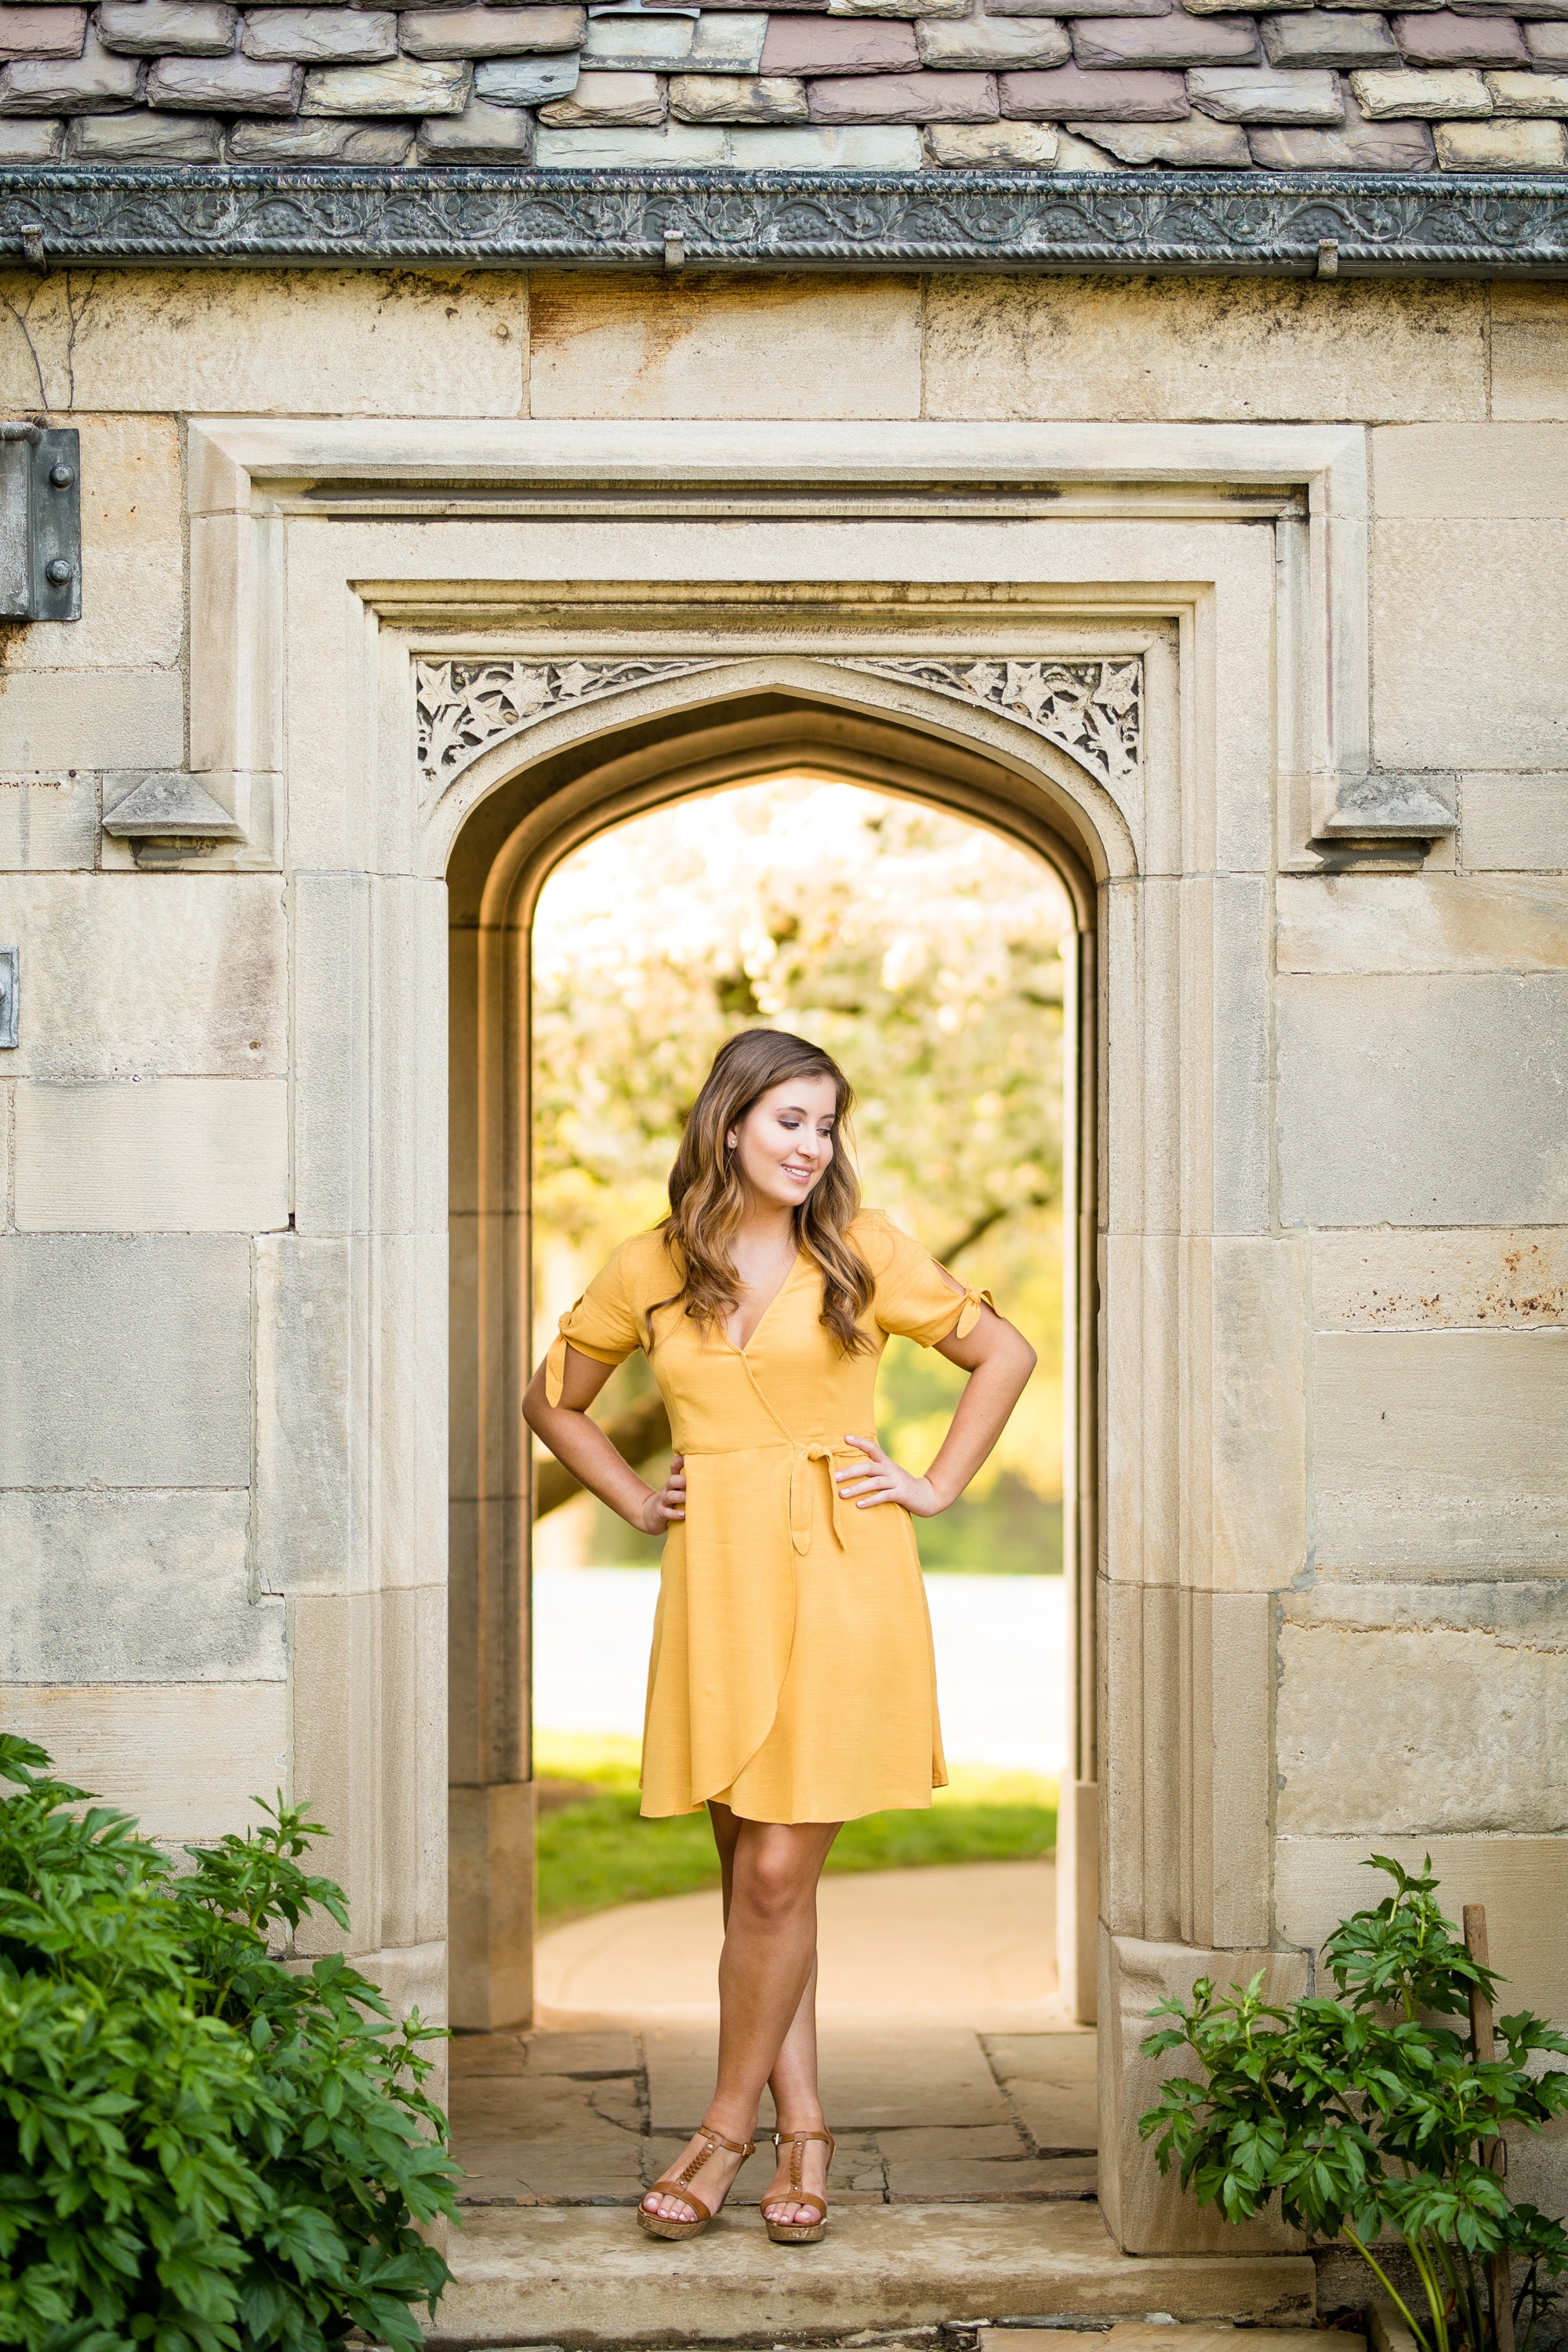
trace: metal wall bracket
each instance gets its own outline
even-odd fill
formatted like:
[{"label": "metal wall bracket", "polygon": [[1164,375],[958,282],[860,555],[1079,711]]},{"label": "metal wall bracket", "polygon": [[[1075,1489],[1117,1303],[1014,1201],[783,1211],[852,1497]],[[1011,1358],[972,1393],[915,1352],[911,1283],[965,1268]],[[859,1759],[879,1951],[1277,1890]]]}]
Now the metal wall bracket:
[{"label": "metal wall bracket", "polygon": [[19,949],[12,946],[0,948],[0,1049],[16,1049],[19,1041]]},{"label": "metal wall bracket", "polygon": [[81,617],[79,458],[79,435],[76,429],[50,429],[33,422],[0,423],[0,618],[36,621],[74,622]]}]

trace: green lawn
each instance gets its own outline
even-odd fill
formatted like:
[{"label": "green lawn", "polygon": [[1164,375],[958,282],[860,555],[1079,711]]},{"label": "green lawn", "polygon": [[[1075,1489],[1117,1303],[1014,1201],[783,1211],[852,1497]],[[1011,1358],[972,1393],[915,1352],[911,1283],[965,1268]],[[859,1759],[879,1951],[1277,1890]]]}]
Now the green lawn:
[{"label": "green lawn", "polygon": [[[637,1810],[637,1742],[541,1737],[535,1747],[542,1805],[538,1839],[539,1906],[542,1921],[548,1926],[626,1902],[689,1892],[719,1884],[717,1861],[706,1814],[644,1822]],[[951,1788],[936,1792],[931,1811],[902,1811],[873,1815],[845,1825],[826,1865],[829,1872],[858,1872],[963,1862],[1032,1858],[1053,1851],[1056,1834],[1055,1784],[1037,1776],[956,1768]]]}]

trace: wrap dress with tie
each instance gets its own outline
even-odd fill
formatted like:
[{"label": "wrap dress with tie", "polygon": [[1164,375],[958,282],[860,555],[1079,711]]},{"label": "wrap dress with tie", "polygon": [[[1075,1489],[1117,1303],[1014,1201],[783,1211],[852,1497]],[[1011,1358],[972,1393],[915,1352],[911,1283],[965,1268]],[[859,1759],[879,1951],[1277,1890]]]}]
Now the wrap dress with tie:
[{"label": "wrap dress with tie", "polygon": [[[721,1330],[666,1304],[656,1316],[649,1360],[687,1474],[686,1519],[668,1528],[650,1660],[642,1769],[643,1814],[684,1814],[714,1798],[749,1820],[782,1822],[842,1821],[885,1809],[929,1807],[932,1787],[945,1785],[930,1623],[911,1517],[892,1503],[860,1509],[837,1495],[832,1472],[866,1462],[845,1437],[874,1435],[876,1370],[888,1335],[900,1333],[928,1346],[973,1328],[982,1295],[945,1276],[925,1250],[880,1215],[862,1212],[850,1236],[875,1276],[875,1294],[861,1320],[871,1348],[847,1356],[821,1320],[821,1269],[804,1251],[742,1351]],[[545,1364],[548,1402],[559,1403],[566,1344],[597,1363],[616,1366],[647,1342],[647,1312],[679,1291],[681,1277],[657,1231],[623,1244],[562,1322]]]}]

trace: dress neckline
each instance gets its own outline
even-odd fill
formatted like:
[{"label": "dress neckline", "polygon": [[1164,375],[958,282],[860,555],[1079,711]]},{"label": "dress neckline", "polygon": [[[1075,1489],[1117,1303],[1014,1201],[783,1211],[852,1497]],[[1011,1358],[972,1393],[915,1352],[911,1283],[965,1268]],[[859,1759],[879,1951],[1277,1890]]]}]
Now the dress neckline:
[{"label": "dress neckline", "polygon": [[743,1346],[737,1345],[725,1328],[721,1331],[725,1342],[738,1356],[746,1357],[757,1339],[774,1307],[794,1280],[806,1254],[803,1248],[797,1248],[795,1258],[781,1282],[763,1307]]}]

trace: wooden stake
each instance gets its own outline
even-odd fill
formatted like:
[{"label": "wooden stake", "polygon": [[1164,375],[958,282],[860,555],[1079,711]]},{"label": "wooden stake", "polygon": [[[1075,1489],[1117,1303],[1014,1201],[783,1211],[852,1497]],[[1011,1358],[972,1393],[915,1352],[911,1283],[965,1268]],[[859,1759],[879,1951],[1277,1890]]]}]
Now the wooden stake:
[{"label": "wooden stake", "polygon": [[[1495,2352],[1515,2352],[1510,2257],[1506,2250],[1487,2259],[1486,2269],[1494,2334]],[[1469,2011],[1472,2050],[1479,2063],[1490,2063],[1497,2053],[1492,2003],[1483,1987],[1471,1985],[1469,1991]],[[1483,1967],[1490,1966],[1485,1906],[1475,1904],[1463,1906],[1464,1939],[1468,1955]],[[1506,2159],[1504,2143],[1497,2137],[1480,2142],[1480,2159],[1490,2170],[1502,2171]]]}]

